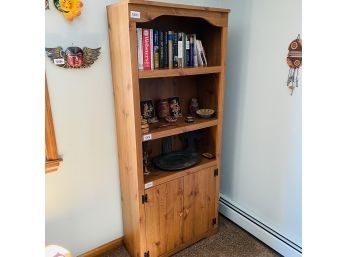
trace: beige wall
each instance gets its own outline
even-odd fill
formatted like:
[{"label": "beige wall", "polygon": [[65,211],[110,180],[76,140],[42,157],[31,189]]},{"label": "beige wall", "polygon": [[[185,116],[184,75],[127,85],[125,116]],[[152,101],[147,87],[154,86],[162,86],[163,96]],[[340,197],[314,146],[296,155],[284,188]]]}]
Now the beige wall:
[{"label": "beige wall", "polygon": [[55,10],[51,1],[51,10],[46,11],[46,47],[62,46],[64,49],[72,44],[82,47],[101,47],[101,54],[98,60],[88,69],[74,70],[63,69],[52,64],[50,60],[46,57],[46,71],[59,152],[64,160],[58,172],[46,174],[46,244],[52,243],[61,245],[72,251],[74,255],[80,254],[119,237],[123,234],[116,146],[115,123],[113,105],[113,99],[105,6],[113,1],[97,0],[99,1],[83,1],[82,15],[70,24]]}]

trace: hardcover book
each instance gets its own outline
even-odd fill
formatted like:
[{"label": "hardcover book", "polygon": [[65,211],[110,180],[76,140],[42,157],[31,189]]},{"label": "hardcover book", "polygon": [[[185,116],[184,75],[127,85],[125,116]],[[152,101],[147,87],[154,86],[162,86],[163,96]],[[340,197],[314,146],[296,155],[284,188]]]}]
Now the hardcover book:
[{"label": "hardcover book", "polygon": [[138,62],[138,68],[141,70],[143,70],[143,47],[142,32],[142,28],[137,28],[136,33],[137,31],[137,46]]},{"label": "hardcover book", "polygon": [[151,68],[151,53],[150,36],[150,30],[148,29],[143,29],[143,66],[144,70],[150,70]]},{"label": "hardcover book", "polygon": [[173,31],[168,31],[168,62],[169,66],[168,64],[169,69],[172,69],[173,67],[173,33],[174,35]]},{"label": "hardcover book", "polygon": [[184,59],[183,58],[183,34],[184,33],[180,32],[178,34],[178,67],[180,68],[184,67],[183,64]]},{"label": "hardcover book", "polygon": [[154,56],[154,69],[159,69],[159,61],[160,57],[159,54],[160,56],[159,49],[159,30],[155,29],[154,31],[153,29],[153,38],[154,50],[153,48]]},{"label": "hardcover book", "polygon": [[164,68],[165,64],[164,63],[164,33],[165,32],[161,31],[159,33],[159,68]]},{"label": "hardcover book", "polygon": [[185,39],[186,49],[185,58],[186,60],[185,65],[186,63],[185,67],[190,67],[190,40],[187,34],[185,36],[186,41]]},{"label": "hardcover book", "polygon": [[153,29],[150,29],[150,47],[151,63],[151,70],[155,69],[154,68],[154,52],[153,37]]},{"label": "hardcover book", "polygon": [[173,68],[178,68],[178,33],[174,32],[173,37]]},{"label": "hardcover book", "polygon": [[169,67],[168,58],[168,32],[166,31],[165,30],[164,35],[163,51],[164,53],[164,68],[168,68]]}]

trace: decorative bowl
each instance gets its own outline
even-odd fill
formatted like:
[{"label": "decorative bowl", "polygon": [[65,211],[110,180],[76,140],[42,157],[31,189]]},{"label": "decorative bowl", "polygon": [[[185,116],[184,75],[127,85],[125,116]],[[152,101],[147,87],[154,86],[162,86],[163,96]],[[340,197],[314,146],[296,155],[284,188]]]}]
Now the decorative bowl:
[{"label": "decorative bowl", "polygon": [[168,117],[165,117],[165,120],[170,123],[176,122],[177,121],[177,117],[170,116],[166,116]]},{"label": "decorative bowl", "polygon": [[215,112],[214,110],[210,109],[200,109],[196,111],[196,113],[199,117],[204,118],[210,118]]}]

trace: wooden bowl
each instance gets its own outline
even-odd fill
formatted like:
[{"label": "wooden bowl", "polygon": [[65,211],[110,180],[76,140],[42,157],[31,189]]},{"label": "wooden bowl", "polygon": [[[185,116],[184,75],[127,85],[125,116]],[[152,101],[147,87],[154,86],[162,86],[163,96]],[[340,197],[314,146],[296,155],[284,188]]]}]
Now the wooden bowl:
[{"label": "wooden bowl", "polygon": [[210,109],[200,109],[196,111],[196,113],[199,117],[204,118],[210,118],[215,112],[214,110]]}]

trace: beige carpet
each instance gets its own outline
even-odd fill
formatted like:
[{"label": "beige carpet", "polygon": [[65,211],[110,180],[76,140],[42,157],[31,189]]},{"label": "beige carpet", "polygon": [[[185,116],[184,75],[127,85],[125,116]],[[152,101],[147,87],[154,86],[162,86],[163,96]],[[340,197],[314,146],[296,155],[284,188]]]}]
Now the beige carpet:
[{"label": "beige carpet", "polygon": [[[233,223],[221,215],[219,217],[219,233],[202,240],[191,246],[172,256],[175,257],[250,257],[276,257],[281,256],[276,252]],[[108,252],[99,257],[129,257],[129,255],[124,247],[119,248]]]}]

